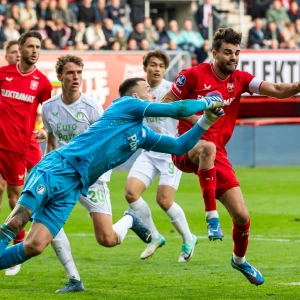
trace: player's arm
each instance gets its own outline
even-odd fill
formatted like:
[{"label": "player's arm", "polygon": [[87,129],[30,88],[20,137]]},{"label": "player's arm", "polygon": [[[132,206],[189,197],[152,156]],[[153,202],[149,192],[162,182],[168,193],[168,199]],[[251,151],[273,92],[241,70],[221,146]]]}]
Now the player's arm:
[{"label": "player's arm", "polygon": [[48,121],[45,105],[44,103],[42,106],[42,117],[43,123],[47,133],[47,141],[45,151],[45,155],[54,150],[57,148],[55,135],[53,135],[51,126]]},{"label": "player's arm", "polygon": [[56,138],[52,133],[48,133],[48,137],[45,151],[45,155],[54,150],[57,148],[56,139]]},{"label": "player's arm", "polygon": [[211,110],[216,108],[223,107],[222,97],[219,93],[218,95],[214,95],[205,97],[200,100],[183,100],[175,102],[169,103],[153,103],[149,104],[145,110],[144,115],[146,117],[173,117],[173,118],[190,116],[196,113],[209,109]]},{"label": "player's arm", "polygon": [[272,83],[264,81],[260,84],[259,90],[259,94],[280,99],[288,98],[295,95],[300,92],[300,82],[292,83]]},{"label": "player's arm", "polygon": [[178,101],[179,99],[169,91],[162,97],[163,98],[159,101],[162,103],[168,103]]},{"label": "player's arm", "polygon": [[[178,101],[180,100],[170,91],[168,91],[163,97],[160,102],[163,103],[168,103]],[[195,124],[196,124],[199,119],[199,116],[195,115],[191,115],[193,116],[183,117],[179,118],[179,119],[187,121],[194,125]]]},{"label": "player's arm", "polygon": [[[209,110],[205,111],[204,115],[200,117],[199,121],[189,130],[184,134],[177,138],[174,138],[169,136],[161,135],[157,138],[158,134],[157,134],[152,131],[152,135],[149,139],[150,141],[141,147],[149,151],[153,151],[178,155],[181,155],[186,153],[193,148],[208,128],[220,117],[224,116],[224,112],[223,109],[219,109],[214,112]],[[156,142],[149,147],[153,141],[156,137]]]},{"label": "player's arm", "polygon": [[45,129],[41,129],[39,130],[35,130],[32,132],[36,134],[35,139],[37,139],[39,144],[40,143],[41,143],[47,140],[47,133]]}]

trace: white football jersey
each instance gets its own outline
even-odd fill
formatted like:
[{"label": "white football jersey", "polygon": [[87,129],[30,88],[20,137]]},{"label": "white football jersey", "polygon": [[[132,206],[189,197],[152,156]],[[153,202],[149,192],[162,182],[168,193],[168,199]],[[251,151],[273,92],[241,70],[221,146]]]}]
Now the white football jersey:
[{"label": "white football jersey", "polygon": [[[53,134],[56,138],[57,146],[58,148],[69,143],[72,138],[82,133],[91,125],[100,118],[103,113],[103,107],[92,98],[82,93],[79,99],[75,102],[73,104],[67,105],[61,100],[61,95],[57,95],[42,104],[42,113],[43,121],[46,131]],[[99,178],[102,182],[108,182],[110,179],[111,171],[108,171]]]},{"label": "white football jersey", "polygon": [[[145,118],[144,119],[144,124],[153,130],[157,133],[158,133],[170,136],[175,137],[177,133],[177,126],[178,120],[172,118],[162,117],[147,117]],[[164,79],[163,79],[160,85],[156,87],[152,90],[156,97],[155,103],[156,102],[160,102],[160,101],[165,94],[169,91],[173,83]],[[168,154],[154,152],[151,152],[151,154],[161,157],[161,156],[170,155]]]}]

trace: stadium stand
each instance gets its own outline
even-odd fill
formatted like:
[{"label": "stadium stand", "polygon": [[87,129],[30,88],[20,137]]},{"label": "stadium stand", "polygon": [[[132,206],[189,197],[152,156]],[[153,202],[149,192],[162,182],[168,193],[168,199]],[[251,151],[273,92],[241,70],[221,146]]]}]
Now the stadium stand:
[{"label": "stadium stand", "polygon": [[[115,0],[28,0],[20,1],[0,0],[0,49],[4,49],[8,40],[17,39],[22,32],[32,29],[38,30],[44,38],[43,49],[48,50],[78,50],[123,51],[160,49],[176,51],[188,51],[191,55],[192,66],[201,62],[212,60],[211,47],[208,37],[209,25],[213,21],[212,29],[216,29],[222,26],[228,26],[242,30],[245,37],[244,47],[255,49],[298,49],[300,45],[300,17],[299,0],[265,0],[261,1],[251,0],[244,1],[236,0],[208,0],[183,2],[161,1],[150,1],[150,17],[145,17],[145,1]],[[283,113],[277,108],[280,102],[272,101],[272,109],[268,108],[269,100],[265,98],[248,98],[244,97],[241,102],[239,118],[268,117],[299,117],[298,99],[292,98]],[[240,25],[241,9],[240,4],[243,4],[242,21]],[[254,103],[259,106],[259,110],[254,108]],[[182,10],[183,5],[189,9]]]}]

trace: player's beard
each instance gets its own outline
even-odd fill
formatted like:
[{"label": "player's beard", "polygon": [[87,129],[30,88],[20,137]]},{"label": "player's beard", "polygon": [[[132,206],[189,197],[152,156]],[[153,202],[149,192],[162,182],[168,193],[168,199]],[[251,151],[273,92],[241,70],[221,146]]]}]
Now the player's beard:
[{"label": "player's beard", "polygon": [[220,71],[224,74],[229,75],[233,73],[236,69],[235,67],[234,70],[231,70],[226,67],[226,63],[223,62],[219,64],[218,67]]},{"label": "player's beard", "polygon": [[23,57],[24,62],[28,65],[31,65],[29,66],[36,65],[34,64],[38,61],[37,60],[33,62],[28,59],[29,58]]}]

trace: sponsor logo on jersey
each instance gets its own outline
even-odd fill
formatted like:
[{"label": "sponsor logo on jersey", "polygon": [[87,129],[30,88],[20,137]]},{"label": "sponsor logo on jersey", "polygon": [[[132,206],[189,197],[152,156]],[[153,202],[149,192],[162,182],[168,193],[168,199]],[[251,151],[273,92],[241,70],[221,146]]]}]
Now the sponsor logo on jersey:
[{"label": "sponsor logo on jersey", "polygon": [[208,85],[204,84],[204,89],[210,89],[211,87],[211,85]]},{"label": "sponsor logo on jersey", "polygon": [[76,120],[80,121],[84,119],[84,113],[80,112],[77,112],[75,116]]},{"label": "sponsor logo on jersey", "polygon": [[37,194],[41,195],[45,193],[46,191],[46,186],[43,184],[39,184],[36,188],[36,190]]},{"label": "sponsor logo on jersey", "polygon": [[14,79],[12,78],[10,78],[6,77],[6,79],[9,83],[10,82]]},{"label": "sponsor logo on jersey", "polygon": [[136,151],[137,149],[137,144],[139,141],[138,139],[137,141],[137,136],[135,133],[134,135],[127,137],[127,140],[131,143],[129,143],[131,151]]},{"label": "sponsor logo on jersey", "polygon": [[18,175],[19,180],[23,180],[24,178],[24,174],[22,175]]},{"label": "sponsor logo on jersey", "polygon": [[228,82],[227,85],[227,91],[230,92],[234,92],[235,88],[235,83],[233,82]]},{"label": "sponsor logo on jersey", "polygon": [[236,97],[234,97],[227,99],[223,100],[225,106],[226,105],[227,106],[231,104],[235,98]]},{"label": "sponsor logo on jersey", "polygon": [[58,117],[58,112],[55,113],[53,112],[52,111],[52,115],[56,117]]},{"label": "sponsor logo on jersey", "polygon": [[80,134],[81,133],[77,132],[77,124],[64,124],[59,122],[59,123],[56,124],[56,130],[59,143],[60,142],[67,142],[67,143],[76,136]]},{"label": "sponsor logo on jersey", "polygon": [[39,84],[39,82],[34,80],[32,80],[30,85],[30,89],[35,90],[36,90]]},{"label": "sponsor logo on jersey", "polygon": [[186,77],[184,75],[180,75],[177,79],[176,81],[176,85],[179,86],[183,86],[184,85],[186,81]]},{"label": "sponsor logo on jersey", "polygon": [[1,92],[2,96],[11,98],[23,101],[32,103],[34,101],[35,97],[27,94],[21,93],[14,91],[9,90],[1,89]]},{"label": "sponsor logo on jersey", "polygon": [[146,122],[152,123],[155,122],[164,121],[168,118],[166,117],[146,117],[145,120],[146,118]]}]

